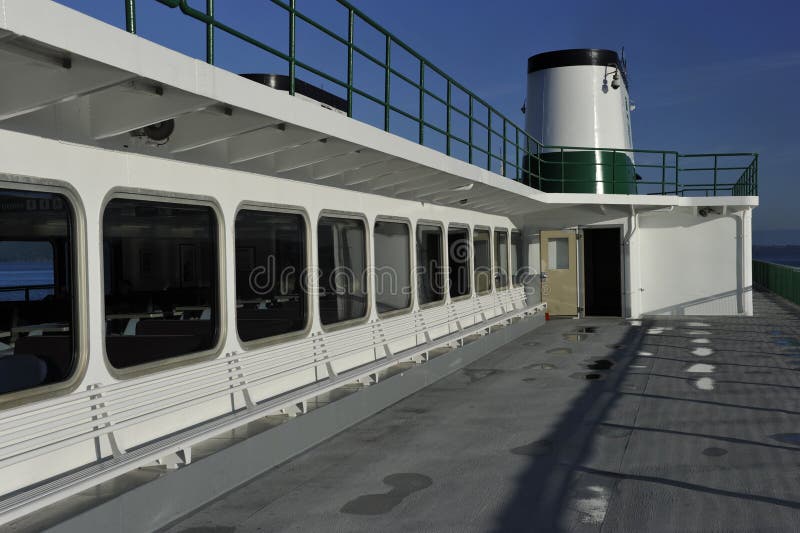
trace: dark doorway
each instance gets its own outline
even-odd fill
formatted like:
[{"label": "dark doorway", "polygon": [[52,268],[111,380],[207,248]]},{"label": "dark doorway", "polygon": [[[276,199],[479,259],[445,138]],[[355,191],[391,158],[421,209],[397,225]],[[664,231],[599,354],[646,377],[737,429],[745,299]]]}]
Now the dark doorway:
[{"label": "dark doorway", "polygon": [[583,230],[583,240],[585,283],[585,316],[622,316],[621,267],[621,233],[620,228],[596,228]]}]

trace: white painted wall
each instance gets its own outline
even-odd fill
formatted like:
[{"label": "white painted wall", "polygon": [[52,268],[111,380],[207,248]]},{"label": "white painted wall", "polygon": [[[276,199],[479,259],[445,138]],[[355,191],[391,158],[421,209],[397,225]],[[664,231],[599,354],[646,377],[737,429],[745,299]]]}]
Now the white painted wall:
[{"label": "white painted wall", "polygon": [[[634,315],[644,314],[665,315],[725,315],[752,314],[749,254],[742,242],[743,235],[749,232],[746,211],[723,215],[710,214],[705,218],[691,211],[641,213],[638,218],[639,227],[634,237],[632,256],[636,262],[632,269]],[[640,288],[638,299],[634,293]]]}]

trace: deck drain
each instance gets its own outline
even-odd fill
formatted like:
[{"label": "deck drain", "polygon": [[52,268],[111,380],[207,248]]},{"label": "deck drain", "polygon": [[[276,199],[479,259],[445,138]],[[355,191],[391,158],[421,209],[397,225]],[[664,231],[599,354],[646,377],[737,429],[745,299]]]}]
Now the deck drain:
[{"label": "deck drain", "polygon": [[594,361],[587,366],[588,369],[593,370],[609,370],[614,366],[614,362],[606,359],[600,359]]},{"label": "deck drain", "polygon": [[711,457],[719,457],[727,454],[729,452],[724,449],[716,447],[710,447],[703,450],[702,453],[703,455]]},{"label": "deck drain", "polygon": [[599,329],[595,326],[588,326],[586,327],[581,327],[577,329],[577,333],[594,333]]},{"label": "deck drain", "polygon": [[607,347],[613,349],[618,350],[622,350],[626,348],[627,346],[624,344],[613,344],[611,345],[607,345]]},{"label": "deck drain", "polygon": [[773,439],[784,443],[796,445],[800,445],[800,433],[780,433],[769,436]]},{"label": "deck drain", "polygon": [[560,355],[565,355],[570,354],[572,353],[572,349],[568,348],[556,348],[545,351],[547,354]]},{"label": "deck drain", "polygon": [[551,440],[543,440],[535,441],[529,444],[510,449],[511,453],[516,455],[531,456],[538,456],[547,455],[553,452],[553,444]]},{"label": "deck drain", "polygon": [[603,378],[604,377],[600,374],[596,373],[589,373],[583,377],[587,380],[598,380]]},{"label": "deck drain", "polygon": [[536,378],[530,377],[526,378],[523,378],[522,381],[525,382],[531,382],[536,381]]}]

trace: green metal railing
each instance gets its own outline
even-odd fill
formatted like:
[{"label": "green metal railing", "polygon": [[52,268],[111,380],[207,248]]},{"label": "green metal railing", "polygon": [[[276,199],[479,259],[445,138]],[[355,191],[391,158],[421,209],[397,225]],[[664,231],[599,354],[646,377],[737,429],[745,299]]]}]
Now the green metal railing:
[{"label": "green metal railing", "polygon": [[[438,134],[444,141],[438,150],[531,186],[552,192],[571,192],[590,175],[593,187],[601,186],[601,192],[684,195],[757,195],[757,154],[681,154],[669,151],[606,149],[544,145],[488,103],[467,89],[372,19],[345,0],[333,0],[347,15],[346,35],[338,33],[299,10],[295,0],[262,0],[286,12],[289,28],[287,52],[278,49],[279,43],[268,44],[221,21],[215,15],[214,0],[204,0],[204,10],[193,7],[188,0],[143,0],[158,2],[200,22],[205,26],[205,61],[215,64],[215,32],[222,32],[287,63],[290,94],[294,94],[298,70],[315,76],[332,84],[345,94],[348,116],[354,116],[354,100],[356,96],[382,108],[382,124],[373,124],[393,133],[396,116],[412,121],[416,142],[430,146],[427,134]],[[297,53],[297,22],[306,24],[346,48],[346,79],[341,79],[303,60]],[[354,66],[358,57],[382,69],[383,92],[375,94],[360,87],[355,78]],[[365,25],[378,33],[383,42],[383,54],[371,52],[357,42],[356,25]],[[403,110],[392,88],[401,81],[418,95],[417,112]],[[393,51],[407,53],[416,63],[415,74],[404,73],[392,63]],[[125,0],[126,30],[137,33],[136,0]],[[434,104],[444,107],[444,120],[436,121],[426,109]],[[605,155],[575,160],[575,152]],[[690,163],[712,157],[714,162],[698,166]]]},{"label": "green metal railing", "polygon": [[800,305],[800,268],[793,267],[762,261],[753,261],[753,280],[754,284],[767,289],[776,294],[783,297],[796,304]]}]

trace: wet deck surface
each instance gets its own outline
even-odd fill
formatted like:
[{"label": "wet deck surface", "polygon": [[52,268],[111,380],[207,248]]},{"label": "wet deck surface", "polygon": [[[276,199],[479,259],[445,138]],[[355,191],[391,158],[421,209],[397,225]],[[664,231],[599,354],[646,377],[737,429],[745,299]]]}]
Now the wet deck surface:
[{"label": "wet deck surface", "polygon": [[757,317],[648,319],[640,323],[615,319],[555,320],[214,502],[169,529],[173,532],[238,531],[790,531],[800,529],[800,311],[768,294],[755,293]]}]

